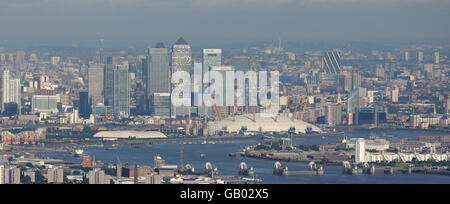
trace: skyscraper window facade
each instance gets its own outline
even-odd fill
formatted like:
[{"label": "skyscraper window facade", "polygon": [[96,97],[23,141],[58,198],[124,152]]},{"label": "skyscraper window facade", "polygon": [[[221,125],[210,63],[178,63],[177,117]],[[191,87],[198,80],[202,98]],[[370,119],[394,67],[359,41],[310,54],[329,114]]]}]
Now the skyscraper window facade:
[{"label": "skyscraper window facade", "polygon": [[[192,58],[191,47],[181,36],[172,47],[171,59],[171,63],[172,73],[174,73],[180,71],[184,71],[190,73],[192,65]],[[188,107],[172,107],[172,115],[175,116],[185,116],[190,114],[190,108]]]},{"label": "skyscraper window facade", "polygon": [[[149,104],[150,107],[151,105],[150,100],[154,93],[170,93],[170,74],[169,55],[169,51],[165,47],[163,43],[159,43],[153,48],[148,48],[148,56],[147,61],[148,65],[147,80],[147,93],[146,93]],[[151,107],[147,110],[151,110]]]},{"label": "skyscraper window facade", "polygon": [[16,103],[17,105],[17,111],[20,115],[21,103],[21,88],[20,79],[14,79],[10,77],[10,72],[9,70],[5,70],[4,72],[3,70],[3,75],[2,79],[3,84],[2,107],[2,111],[5,111],[5,105],[9,103]]}]

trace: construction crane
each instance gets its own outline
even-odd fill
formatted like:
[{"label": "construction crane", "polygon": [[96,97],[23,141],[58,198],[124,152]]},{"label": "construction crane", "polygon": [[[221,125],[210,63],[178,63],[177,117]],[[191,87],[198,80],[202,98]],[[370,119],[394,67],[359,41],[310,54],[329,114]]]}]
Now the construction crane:
[{"label": "construction crane", "polygon": [[217,107],[214,103],[213,106],[216,116],[216,120],[221,120],[221,115],[217,108]]},{"label": "construction crane", "polygon": [[[219,112],[217,107],[215,103],[215,102],[213,104],[213,108],[215,112],[216,116],[216,120],[221,120],[221,116],[220,112]],[[211,94],[211,98],[213,101],[215,101],[213,97]]]},{"label": "construction crane", "polygon": [[254,105],[253,108],[253,122],[256,122],[256,109]]},{"label": "construction crane", "polygon": [[122,167],[122,163],[119,157],[117,155],[117,159],[120,166],[121,165]]},{"label": "construction crane", "polygon": [[184,161],[183,163],[184,157],[183,159],[184,155],[184,146],[183,142],[180,142],[180,170],[183,171],[184,171]]},{"label": "construction crane", "polygon": [[232,120],[235,121],[235,111],[234,106],[229,107],[231,108]]},{"label": "construction crane", "polygon": [[228,118],[228,113],[227,115],[228,110],[228,107],[226,106],[222,106],[222,108],[224,112],[224,118]]},{"label": "construction crane", "polygon": [[303,100],[302,109],[301,108],[302,112],[299,119],[300,120],[304,121],[303,120],[303,119],[307,103],[307,98],[306,95],[303,99],[305,100]]},{"label": "construction crane", "polygon": [[297,100],[296,105],[294,110],[293,115],[291,120],[294,121],[295,119],[296,114],[297,110],[298,107],[300,102],[301,96],[299,96]]},{"label": "construction crane", "polygon": [[296,118],[299,120],[300,119],[301,111],[303,107],[304,101],[305,101],[304,96],[303,96],[300,101],[298,109],[298,115],[296,115]]},{"label": "construction crane", "polygon": [[270,104],[266,106],[264,106],[264,111],[266,111],[266,110],[271,108],[271,104]]},{"label": "construction crane", "polygon": [[287,100],[284,112],[284,116],[287,116],[289,103],[289,94],[287,97]]}]

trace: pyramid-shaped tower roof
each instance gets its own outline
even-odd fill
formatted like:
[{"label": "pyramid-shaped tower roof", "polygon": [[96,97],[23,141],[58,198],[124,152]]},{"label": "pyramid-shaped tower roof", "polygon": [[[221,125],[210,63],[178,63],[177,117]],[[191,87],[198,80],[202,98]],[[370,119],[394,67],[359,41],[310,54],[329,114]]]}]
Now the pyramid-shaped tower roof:
[{"label": "pyramid-shaped tower roof", "polygon": [[181,37],[176,41],[175,45],[187,45],[188,43],[183,39],[185,38]]}]

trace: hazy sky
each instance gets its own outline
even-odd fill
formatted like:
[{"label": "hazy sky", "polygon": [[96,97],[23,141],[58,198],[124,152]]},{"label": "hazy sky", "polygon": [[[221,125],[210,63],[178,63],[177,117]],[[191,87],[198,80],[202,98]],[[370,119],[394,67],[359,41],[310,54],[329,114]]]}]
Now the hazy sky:
[{"label": "hazy sky", "polygon": [[271,41],[280,35],[285,41],[304,42],[380,41],[394,41],[398,40],[409,41],[421,40],[450,41],[450,0],[445,0],[0,0],[0,44],[41,44],[64,45],[79,44],[83,45],[95,43],[103,35],[106,43],[126,44],[153,43],[158,41],[173,42],[181,35],[189,42],[200,44],[237,43],[249,41]]}]

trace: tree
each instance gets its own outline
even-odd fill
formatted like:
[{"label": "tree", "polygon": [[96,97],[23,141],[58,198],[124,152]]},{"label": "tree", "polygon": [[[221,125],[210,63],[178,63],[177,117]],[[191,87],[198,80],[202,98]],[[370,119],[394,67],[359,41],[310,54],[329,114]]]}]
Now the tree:
[{"label": "tree", "polygon": [[36,171],[35,174],[35,183],[38,184],[47,184],[48,182],[48,180],[39,172],[41,171]]},{"label": "tree", "polygon": [[87,177],[83,177],[83,182],[82,180],[81,184],[89,184],[89,179]]},{"label": "tree", "polygon": [[24,184],[32,184],[32,182],[30,176],[26,175],[28,176],[25,176],[23,177],[21,182]]},{"label": "tree", "polygon": [[106,169],[102,169],[104,170],[106,175],[116,176],[117,172],[116,169],[112,168],[104,168]]},{"label": "tree", "polygon": [[68,179],[66,175],[64,175],[63,180],[63,184],[72,184],[72,182]]}]

